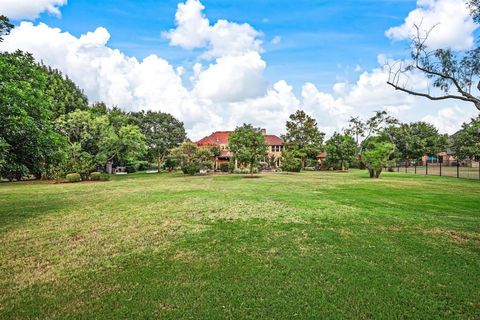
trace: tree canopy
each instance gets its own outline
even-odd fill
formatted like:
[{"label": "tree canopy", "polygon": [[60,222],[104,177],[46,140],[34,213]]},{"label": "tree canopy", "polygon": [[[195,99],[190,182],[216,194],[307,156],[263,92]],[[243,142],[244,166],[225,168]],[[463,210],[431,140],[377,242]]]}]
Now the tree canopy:
[{"label": "tree canopy", "polygon": [[186,132],[183,123],[170,114],[161,112],[147,111],[148,112],[141,111],[143,112],[132,113],[134,123],[138,125],[145,136],[149,154],[149,158],[157,161],[159,171],[162,163],[169,152],[169,150],[176,147],[186,140]]},{"label": "tree canopy", "polygon": [[413,123],[403,123],[386,128],[384,133],[395,146],[395,158],[402,160],[419,160],[425,154],[433,155],[445,150],[447,143],[447,139],[446,135],[439,134],[438,130],[432,125],[425,122],[415,122]]},{"label": "tree canopy", "polygon": [[285,148],[296,156],[302,160],[304,166],[307,158],[315,159],[319,152],[321,151],[325,134],[319,131],[316,120],[307,114],[303,110],[299,110],[290,115],[289,119],[286,123],[286,134],[282,136],[285,143]]},{"label": "tree canopy", "polygon": [[3,15],[0,15],[0,42],[3,42],[3,38],[4,36],[9,34],[12,29],[14,28],[14,25],[10,23],[9,18]]},{"label": "tree canopy", "polygon": [[229,149],[234,153],[236,158],[241,162],[249,165],[250,174],[253,175],[253,169],[256,163],[257,163],[266,155],[267,147],[264,136],[260,128],[255,128],[250,124],[244,124],[244,125],[236,128],[234,132],[229,135]]},{"label": "tree canopy", "polygon": [[325,150],[327,154],[326,162],[335,163],[340,163],[341,170],[345,170],[345,166],[355,158],[356,152],[356,145],[355,141],[351,136],[346,133],[342,134],[335,132],[331,138],[326,142],[325,146]]},{"label": "tree canopy", "polygon": [[65,140],[62,136],[55,131],[52,121],[53,113],[53,101],[52,94],[49,90],[49,75],[43,66],[36,63],[31,55],[18,51],[14,53],[0,53],[0,138],[4,148],[3,163],[0,174],[5,177],[20,177],[29,173],[38,177],[48,174],[52,168],[60,159]]},{"label": "tree canopy", "polygon": [[480,116],[475,119],[472,119],[471,122],[463,124],[462,129],[453,135],[450,140],[450,146],[453,152],[458,159],[463,160],[469,159],[472,160],[476,159],[480,161]]}]

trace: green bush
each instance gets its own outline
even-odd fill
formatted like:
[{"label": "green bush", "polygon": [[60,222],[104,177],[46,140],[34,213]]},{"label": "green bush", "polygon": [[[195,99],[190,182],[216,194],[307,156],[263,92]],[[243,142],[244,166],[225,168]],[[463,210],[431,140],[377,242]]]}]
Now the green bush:
[{"label": "green bush", "polygon": [[234,169],[233,172],[235,174],[249,174],[249,170],[245,168],[236,168],[238,169]]},{"label": "green bush", "polygon": [[302,169],[305,171],[316,171],[316,168],[314,167],[306,167]]},{"label": "green bush", "polygon": [[72,183],[79,182],[81,181],[81,177],[79,173],[69,173],[71,174],[67,174],[66,177],[67,182]]},{"label": "green bush", "polygon": [[302,168],[302,161],[299,159],[289,155],[285,157],[284,157],[282,161],[281,166],[282,171],[293,172],[300,172]]},{"label": "green bush", "polygon": [[192,163],[188,164],[184,164],[181,168],[182,172],[185,174],[194,175],[199,172],[200,172],[200,165],[195,163]]},{"label": "green bush", "polygon": [[228,166],[228,172],[234,173],[233,172],[235,169],[235,160],[232,158],[231,158],[228,164],[229,168]]},{"label": "green bush", "polygon": [[90,174],[90,180],[95,181],[99,181],[100,179],[101,173],[99,172],[94,172]]},{"label": "green bush", "polygon": [[8,163],[0,167],[0,177],[8,179],[10,181],[16,180],[19,181],[24,177],[25,177],[29,174],[29,170],[28,169],[25,165],[21,164],[13,163]]},{"label": "green bush", "polygon": [[219,168],[221,172],[228,172],[230,171],[230,167],[229,163],[221,163]]},{"label": "green bush", "polygon": [[135,173],[137,170],[136,166],[133,164],[128,164],[126,167],[126,172],[129,173]]},{"label": "green bush", "polygon": [[146,171],[148,168],[148,162],[146,161],[137,161],[134,163],[134,167],[135,166],[137,171]]},{"label": "green bush", "polygon": [[93,181],[106,181],[110,180],[110,175],[106,173],[94,172],[90,174],[90,179]]},{"label": "green bush", "polygon": [[259,165],[259,170],[261,171],[270,169],[269,168],[269,166],[267,162],[260,162]]}]

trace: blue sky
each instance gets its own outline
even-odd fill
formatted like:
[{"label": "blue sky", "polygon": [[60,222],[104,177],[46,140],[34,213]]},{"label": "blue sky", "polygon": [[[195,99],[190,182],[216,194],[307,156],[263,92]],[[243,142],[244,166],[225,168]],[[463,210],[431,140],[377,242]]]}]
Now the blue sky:
[{"label": "blue sky", "polygon": [[[472,48],[478,38],[478,25],[473,22],[464,0],[435,0],[257,1],[181,0],[156,1],[29,0],[0,0],[0,11],[11,17],[17,26],[0,46],[0,50],[13,51],[19,49],[32,53],[35,58],[65,73],[85,91],[91,102],[102,101],[111,106],[115,105],[127,111],[152,110],[168,112],[183,121],[191,138],[200,138],[214,130],[231,130],[245,122],[266,128],[272,133],[283,134],[287,117],[298,109],[302,109],[314,117],[327,136],[345,127],[351,116],[370,117],[376,110],[386,110],[403,122],[426,121],[434,124],[442,132],[453,133],[478,112],[472,105],[455,101],[434,102],[396,91],[386,84],[389,72],[384,67],[385,61],[398,62],[409,59],[408,38],[414,24],[421,22],[424,29],[436,26],[427,43],[432,48],[450,48],[461,51]],[[431,82],[419,73],[410,73],[407,86],[427,92],[431,89]]]},{"label": "blue sky", "polygon": [[[415,1],[408,0],[304,1],[220,1],[204,0],[205,13],[212,22],[220,19],[249,24],[263,33],[264,50],[263,56],[267,63],[266,76],[272,83],[278,79],[284,79],[298,89],[307,80],[327,91],[337,81],[346,79],[352,81],[358,76],[355,69],[358,64],[364,71],[377,66],[377,56],[380,52],[391,55],[406,55],[406,43],[392,41],[385,36],[385,30],[400,23],[415,6]],[[161,37],[161,32],[174,28],[174,17],[179,1],[107,1],[71,0],[61,9],[62,15],[61,19],[44,12],[38,20],[78,36],[99,26],[107,27],[111,35],[109,45],[131,55],[141,59],[153,53],[165,58],[175,65],[190,64],[196,59],[196,53],[170,46],[168,40]],[[280,44],[272,45],[271,40],[276,36],[281,36]]]}]

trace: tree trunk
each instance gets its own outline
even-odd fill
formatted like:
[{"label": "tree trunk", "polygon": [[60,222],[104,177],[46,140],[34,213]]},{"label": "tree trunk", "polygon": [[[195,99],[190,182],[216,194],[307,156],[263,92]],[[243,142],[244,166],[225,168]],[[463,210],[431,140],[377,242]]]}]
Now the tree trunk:
[{"label": "tree trunk", "polygon": [[253,176],[253,166],[254,162],[251,162],[250,165],[250,175]]},{"label": "tree trunk", "polygon": [[344,162],[342,159],[341,164],[341,170],[344,171],[345,171]]},{"label": "tree trunk", "polygon": [[375,174],[375,178],[377,178],[378,179],[382,171],[382,168],[380,168],[376,170]]},{"label": "tree trunk", "polygon": [[370,178],[375,178],[375,173],[373,169],[374,168],[367,167],[369,168],[367,168],[369,172]]},{"label": "tree trunk", "polygon": [[160,172],[160,167],[162,163],[162,157],[158,156],[157,159],[157,172],[160,173],[161,171]]}]

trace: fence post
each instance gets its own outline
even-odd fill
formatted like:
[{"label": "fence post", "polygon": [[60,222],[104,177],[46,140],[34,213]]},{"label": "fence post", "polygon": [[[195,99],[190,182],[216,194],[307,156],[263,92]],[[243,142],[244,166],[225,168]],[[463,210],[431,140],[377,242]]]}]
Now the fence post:
[{"label": "fence post", "polygon": [[457,178],[459,178],[459,169],[460,165],[458,161],[457,162]]},{"label": "fence post", "polygon": [[428,161],[425,162],[426,168],[426,175],[428,175]]},{"label": "fence post", "polygon": [[442,176],[442,164],[440,161],[440,176]]}]

